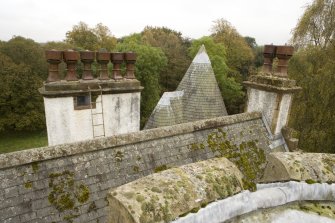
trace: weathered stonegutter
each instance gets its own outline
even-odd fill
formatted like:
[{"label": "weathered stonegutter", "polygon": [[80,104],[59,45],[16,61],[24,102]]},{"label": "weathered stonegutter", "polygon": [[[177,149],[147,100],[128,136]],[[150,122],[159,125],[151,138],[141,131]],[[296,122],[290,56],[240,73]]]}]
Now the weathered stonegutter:
[{"label": "weathered stonegutter", "polygon": [[[201,145],[207,141],[211,135],[211,142],[229,146],[247,149],[246,142],[253,142],[251,146],[265,151],[269,151],[267,133],[263,124],[260,113],[254,112],[205,120],[149,130],[68,144],[33,149],[0,155],[0,222],[13,222],[17,223],[26,222],[75,222],[102,223],[106,222],[107,206],[107,193],[111,189],[133,181],[158,171],[199,161],[213,159],[220,152]],[[224,142],[218,141],[212,137],[220,136],[218,130],[222,131]],[[196,145],[199,145],[199,149],[195,149]]]},{"label": "weathered stonegutter", "polygon": [[111,190],[108,195],[109,206],[108,215],[108,223],[138,223],[161,222],[168,222],[188,213],[197,212],[201,207],[205,207],[208,203],[231,196],[243,190],[242,181],[242,174],[233,163],[225,158],[218,158],[186,165],[180,167],[167,170],[159,173],[153,174]]},{"label": "weathered stonegutter", "polygon": [[268,182],[291,181],[291,180],[300,181],[305,181],[308,183],[324,182],[333,183],[335,182],[335,154],[315,153],[305,153],[293,152],[289,153],[280,152],[276,153],[270,153],[267,158],[268,162],[264,172],[264,175],[261,181],[265,183]]}]

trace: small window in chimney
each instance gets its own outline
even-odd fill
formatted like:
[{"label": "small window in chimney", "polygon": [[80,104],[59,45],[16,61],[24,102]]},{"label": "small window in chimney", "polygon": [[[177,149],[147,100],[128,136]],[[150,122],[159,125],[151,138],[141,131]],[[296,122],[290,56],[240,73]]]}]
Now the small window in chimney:
[{"label": "small window in chimney", "polygon": [[85,95],[81,96],[75,96],[74,99],[74,109],[77,110],[86,109],[90,109],[91,107],[91,100],[89,95]]}]

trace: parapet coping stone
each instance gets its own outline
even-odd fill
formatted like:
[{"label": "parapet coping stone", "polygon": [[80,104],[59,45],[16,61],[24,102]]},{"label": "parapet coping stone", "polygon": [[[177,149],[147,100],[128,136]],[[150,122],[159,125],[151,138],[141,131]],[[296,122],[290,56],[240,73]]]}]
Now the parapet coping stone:
[{"label": "parapet coping stone", "polygon": [[316,182],[335,182],[335,154],[323,153],[315,153],[293,152],[275,152],[269,154],[267,158],[268,163],[265,168],[264,174],[260,182],[265,183],[269,183],[279,181],[289,181],[293,180],[297,181]]},{"label": "parapet coping stone", "polygon": [[69,96],[78,95],[89,92],[89,91],[94,92],[100,92],[100,90],[103,94],[112,93],[119,93],[142,92],[143,88],[138,80],[134,79],[108,80],[104,80],[94,79],[92,80],[64,81],[53,82],[49,83],[44,83],[43,87],[39,88],[39,92],[45,97],[64,97]]},{"label": "parapet coping stone", "polygon": [[259,73],[261,74],[251,76],[248,80],[243,82],[245,86],[254,88],[262,90],[275,92],[284,93],[293,93],[301,90],[302,88],[296,85],[296,81],[288,78],[280,77],[266,73]]},{"label": "parapet coping stone", "polygon": [[9,153],[0,154],[0,169],[3,169],[26,164],[48,160],[85,153],[102,150],[108,148],[127,145],[141,142],[184,134],[229,125],[262,118],[261,112],[248,112],[250,113],[245,113],[228,116],[219,117],[192,122],[146,130],[107,137],[59,145],[36,148],[30,149]]}]

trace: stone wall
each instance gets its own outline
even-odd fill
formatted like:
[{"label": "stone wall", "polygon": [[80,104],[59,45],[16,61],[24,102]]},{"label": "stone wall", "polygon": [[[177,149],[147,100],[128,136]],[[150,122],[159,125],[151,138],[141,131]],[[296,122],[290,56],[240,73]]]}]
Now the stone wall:
[{"label": "stone wall", "polygon": [[106,196],[109,189],[119,186],[155,172],[172,167],[209,159],[216,155],[208,148],[194,149],[194,145],[200,145],[207,140],[210,134],[219,130],[225,133],[226,141],[238,146],[246,142],[254,142],[259,149],[268,150],[268,144],[267,131],[263,124],[260,113],[254,112],[199,121],[195,122],[126,134],[68,144],[33,149],[0,155],[0,222],[100,222],[106,222],[107,204]]}]

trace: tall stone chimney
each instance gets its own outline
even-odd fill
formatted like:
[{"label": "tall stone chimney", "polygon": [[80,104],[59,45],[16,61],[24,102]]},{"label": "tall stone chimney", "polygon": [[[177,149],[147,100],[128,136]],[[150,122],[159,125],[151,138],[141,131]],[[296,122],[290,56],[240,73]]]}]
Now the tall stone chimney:
[{"label": "tall stone chimney", "polygon": [[[121,53],[98,52],[86,51],[78,52],[70,50],[64,51],[50,50],[46,52],[46,58],[49,65],[49,72],[48,77],[43,86],[39,91],[43,95],[44,101],[45,111],[49,145],[53,145],[73,142],[124,133],[139,131],[140,125],[140,93],[143,88],[138,80],[134,77],[134,65],[136,61],[136,54],[131,52]],[[66,65],[66,73],[63,78],[59,70],[59,66],[63,61]],[[98,65],[97,77],[94,78],[92,70],[92,64],[95,60]],[[77,64],[83,62],[83,70],[81,77],[77,71]],[[122,75],[121,70],[121,64],[125,63],[126,69],[126,74]],[[109,75],[108,64],[113,63],[113,73]]]},{"label": "tall stone chimney", "polygon": [[248,81],[245,81],[244,84],[247,88],[248,99],[246,107],[246,112],[258,111],[262,112],[265,119],[273,135],[277,135],[281,133],[282,128],[288,123],[293,94],[301,89],[301,88],[296,85],[296,81],[288,78],[287,71],[288,62],[293,54],[294,50],[293,46],[285,46],[265,45],[264,50],[264,60],[263,71],[258,73],[258,75],[251,76]]}]

